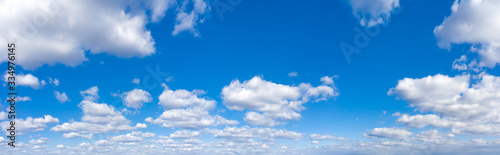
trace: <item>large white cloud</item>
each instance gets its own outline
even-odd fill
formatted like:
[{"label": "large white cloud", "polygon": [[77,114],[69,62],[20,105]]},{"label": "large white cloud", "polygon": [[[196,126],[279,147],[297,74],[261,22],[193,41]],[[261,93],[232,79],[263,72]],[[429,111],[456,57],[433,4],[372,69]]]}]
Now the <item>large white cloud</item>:
[{"label": "large white cloud", "polygon": [[[27,117],[26,119],[22,119],[18,118],[15,121],[16,134],[23,134],[31,132],[41,131],[45,129],[47,126],[47,124],[51,124],[58,123],[60,119],[56,118],[55,118],[50,115],[45,115],[44,117],[38,118]],[[0,124],[2,130],[6,132],[7,135],[7,129],[10,128],[10,121],[5,121],[1,123]],[[20,115],[16,115],[16,117],[18,116]]]},{"label": "large white cloud", "polygon": [[[1,0],[0,5],[0,10],[5,10],[0,15],[0,23],[10,23],[0,28],[0,42],[16,42],[18,51],[23,52],[17,52],[16,62],[25,68],[32,69],[45,65],[63,64],[69,66],[76,66],[87,60],[87,52],[94,54],[104,53],[124,58],[149,56],[155,53],[155,42],[146,26],[150,21],[158,22],[165,16],[166,10],[176,5],[177,15],[175,28],[172,33],[175,35],[187,30],[197,36],[196,24],[203,22],[202,15],[208,13],[209,6],[202,0],[186,1],[180,6],[173,0],[158,0],[150,1],[122,0],[103,1],[95,0]],[[4,56],[0,57],[0,62],[7,61],[6,52]],[[191,12],[187,12],[187,8],[194,8]]]},{"label": "large white cloud", "polygon": [[426,126],[430,126],[440,128],[451,128],[453,133],[463,134],[464,133],[484,135],[500,135],[500,77],[485,74],[472,77],[468,75],[462,75],[451,77],[439,74],[418,79],[405,78],[399,81],[397,86],[389,91],[389,94],[394,94],[406,101],[413,107],[422,112],[430,112],[435,114],[419,114],[411,116],[407,114],[402,114],[396,113],[395,116],[399,116],[396,122],[402,123],[408,126],[421,128]]},{"label": "large white cloud", "polygon": [[454,44],[473,44],[471,51],[479,54],[480,60],[479,62],[471,62],[470,67],[493,67],[500,62],[500,20],[497,19],[500,15],[500,1],[494,0],[455,0],[451,8],[451,15],[445,18],[443,22],[433,30],[438,42],[439,47],[449,49]]},{"label": "large white cloud", "polygon": [[297,120],[301,118],[300,111],[305,108],[301,105],[307,102],[326,100],[332,97],[338,96],[338,91],[333,84],[333,77],[324,76],[321,80],[324,84],[314,87],[307,83],[302,83],[297,86],[293,86],[278,84],[268,81],[263,80],[261,77],[257,76],[247,81],[241,82],[239,80],[235,80],[223,88],[221,93],[224,105],[229,109],[241,111],[247,109],[252,111],[246,113],[245,121],[251,125],[268,126],[273,126],[283,124],[281,121]]},{"label": "large white cloud", "polygon": [[64,123],[51,128],[51,131],[62,132],[68,132],[91,133],[101,133],[121,131],[127,131],[136,129],[141,128],[146,128],[145,124],[138,123],[135,127],[130,126],[131,122],[124,117],[121,112],[117,111],[114,107],[105,103],[96,103],[95,100],[100,97],[97,96],[98,90],[97,86],[80,92],[86,98],[78,105],[82,110],[84,114],[80,122],[73,121]]},{"label": "large white cloud", "polygon": [[357,17],[360,22],[361,26],[374,26],[378,24],[384,24],[390,17],[392,11],[399,7],[399,0],[349,0],[349,2],[352,8],[353,12],[353,14]]},{"label": "large white cloud", "polygon": [[160,125],[163,127],[174,127],[194,129],[205,128],[205,127],[221,125],[237,125],[239,122],[232,120],[228,120],[218,115],[212,115],[208,112],[215,107],[216,101],[209,99],[200,97],[198,96],[204,94],[204,91],[198,90],[189,91],[182,89],[176,90],[172,90],[168,88],[165,84],[162,84],[165,89],[159,97],[159,102],[158,104],[163,106],[167,110],[156,119],[150,117],[145,120],[149,122]]}]

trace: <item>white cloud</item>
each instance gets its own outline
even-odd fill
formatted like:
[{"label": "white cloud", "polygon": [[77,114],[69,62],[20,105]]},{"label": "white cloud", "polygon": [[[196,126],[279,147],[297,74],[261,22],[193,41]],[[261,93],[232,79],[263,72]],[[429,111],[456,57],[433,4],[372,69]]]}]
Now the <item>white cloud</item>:
[{"label": "white cloud", "polygon": [[142,137],[131,134],[124,134],[126,135],[121,135],[115,136],[110,138],[111,141],[120,142],[140,142],[144,139]]},{"label": "white cloud", "polygon": [[[43,79],[42,82],[36,77],[31,74],[16,74],[15,77],[16,86],[23,86],[30,87],[34,89],[39,89],[43,86],[45,85]],[[11,76],[6,72],[4,75],[4,82],[8,82],[9,80],[7,79]]]},{"label": "white cloud", "polygon": [[176,139],[182,139],[197,138],[201,136],[200,132],[196,131],[182,130],[178,130],[171,134],[169,138]]},{"label": "white cloud", "polygon": [[167,86],[163,84],[164,88],[165,88],[163,92],[159,97],[159,102],[158,104],[163,106],[167,110],[160,116],[156,119],[149,117],[145,121],[160,125],[163,127],[176,127],[194,129],[205,128],[205,127],[221,125],[235,125],[239,123],[239,122],[232,120],[228,120],[218,115],[213,116],[209,114],[209,110],[212,110],[215,106],[216,102],[214,100],[198,97],[205,92],[201,90],[188,91],[183,89],[177,90],[170,90]]},{"label": "white cloud", "polygon": [[364,133],[363,136],[371,138],[389,138],[404,139],[413,134],[413,133],[410,132],[404,129],[396,128],[375,128],[368,133]]},{"label": "white cloud", "polygon": [[152,12],[151,19],[152,22],[158,22],[165,16],[165,12],[177,2],[173,0],[151,0],[149,4],[151,8]]},{"label": "white cloud", "polygon": [[[194,36],[199,36],[199,33],[196,28],[198,24],[199,23],[203,23],[204,19],[203,15],[207,14],[210,8],[204,0],[184,0],[181,7],[177,9],[176,24],[172,33],[173,36],[177,35],[181,32],[186,31],[188,31],[194,34]],[[189,3],[193,3],[193,7],[191,11],[187,11],[186,7]]]},{"label": "white cloud", "polygon": [[[469,75],[461,75],[453,77],[437,74],[439,75],[430,76],[418,79],[414,79],[406,78],[399,81],[397,86],[389,91],[389,94],[393,94],[397,95],[402,99],[408,102],[410,106],[415,108],[421,112],[429,112],[435,114],[415,115],[412,116],[405,114],[394,115],[399,117],[397,122],[402,123],[408,126],[421,128],[427,126],[442,128],[451,128],[453,133],[461,134],[466,133],[477,135],[500,135],[500,88],[500,77],[484,74],[471,79]],[[472,85],[470,81],[475,81]]]},{"label": "white cloud", "polygon": [[137,84],[141,83],[140,82],[140,79],[138,78],[134,78],[132,81],[132,83]]},{"label": "white cloud", "polygon": [[301,118],[301,114],[297,113],[304,109],[303,104],[312,101],[316,102],[338,96],[337,89],[334,87],[332,77],[322,77],[323,84],[314,88],[310,84],[302,83],[297,86],[291,86],[279,84],[264,80],[260,77],[257,76],[247,81],[241,82],[239,80],[235,80],[223,88],[221,93],[224,105],[229,109],[241,111],[247,109],[252,111],[246,113],[245,121],[251,125],[272,126],[283,124],[281,121],[297,120]]},{"label": "white cloud", "polygon": [[75,132],[69,132],[71,133],[67,133],[63,134],[63,137],[66,138],[75,138],[79,137],[83,138],[90,139],[93,137],[93,134],[83,134]]},{"label": "white cloud", "polygon": [[[131,1],[114,1],[80,0],[75,1],[55,0],[40,1],[34,0],[5,0],[0,3],[0,10],[11,10],[0,15],[0,23],[11,23],[0,28],[0,42],[16,41],[18,45],[31,45],[29,46],[18,46],[17,50],[24,51],[17,53],[16,61],[24,68],[32,70],[44,65],[63,64],[67,66],[76,66],[88,60],[86,53],[95,54],[104,53],[122,58],[139,57],[144,57],[152,55],[156,52],[155,43],[150,31],[145,27],[150,21],[157,22],[164,17],[167,10],[172,7],[176,8],[175,26],[172,34],[176,35],[184,31],[188,31],[198,36],[197,25],[203,23],[204,17],[209,11],[209,5],[202,0],[194,0],[189,4],[187,0],[180,6],[173,0]],[[0,57],[0,63],[7,61],[7,57]],[[16,9],[9,8],[16,5]],[[151,15],[150,19],[147,15]]]},{"label": "white cloud", "polygon": [[62,132],[68,132],[91,133],[101,133],[121,131],[127,131],[142,128],[146,128],[145,124],[138,123],[135,127],[130,126],[131,122],[124,117],[121,112],[117,111],[114,107],[105,103],[96,103],[93,101],[100,97],[98,95],[98,90],[97,86],[96,86],[80,92],[84,96],[84,100],[80,102],[79,106],[85,115],[81,118],[81,122],[73,122],[73,121],[61,124],[51,128],[51,131]]},{"label": "white cloud", "polygon": [[296,72],[292,72],[288,73],[289,78],[290,77],[294,77],[298,76],[298,73]]},{"label": "white cloud", "polygon": [[61,103],[63,103],[69,101],[70,101],[65,92],[60,93],[59,91],[55,91],[55,96],[57,100]]},{"label": "white cloud", "polygon": [[193,129],[205,128],[205,127],[221,125],[237,125],[239,122],[232,120],[228,120],[222,117],[217,115],[213,116],[209,114],[207,110],[199,107],[194,107],[196,108],[176,109],[168,110],[164,112],[161,116],[154,120],[151,118],[147,118],[146,121],[149,122],[160,125],[163,127],[175,127]]},{"label": "white cloud", "polygon": [[500,22],[498,18],[500,15],[500,1],[494,0],[455,0],[451,8],[451,15],[445,18],[443,22],[439,26],[435,27],[434,32],[435,35],[438,40],[438,47],[449,49],[454,44],[473,44],[471,51],[479,54],[480,62],[471,61],[472,66],[493,68],[495,65],[500,63]]},{"label": "white cloud", "polygon": [[49,83],[51,84],[55,84],[53,85],[58,86],[60,83],[58,79],[56,77],[55,79],[49,78]]},{"label": "white cloud", "polygon": [[84,91],[80,91],[80,94],[85,98],[83,99],[89,101],[93,101],[95,102],[99,99],[98,92],[99,90],[97,86],[93,86],[95,87],[92,87]]},{"label": "white cloud", "polygon": [[262,139],[267,139],[270,141],[275,141],[272,139],[276,138],[285,139],[298,140],[302,138],[302,134],[292,131],[288,131],[285,129],[281,130],[269,128],[252,128],[248,126],[244,126],[242,127],[226,127],[222,130],[216,129],[210,129],[206,131],[214,136],[214,138],[218,138],[226,140],[230,142],[245,143],[249,142],[253,142],[253,140],[257,138]]},{"label": "white cloud", "polygon": [[315,134],[311,134],[310,136],[311,140],[317,141],[318,140],[334,140],[343,141],[347,140],[346,138],[334,136],[332,135],[325,135]]},{"label": "white cloud", "polygon": [[147,91],[140,89],[135,89],[128,92],[124,92],[122,95],[122,100],[123,98],[124,105],[130,108],[140,108],[142,107],[144,103],[148,103],[152,101],[152,99],[151,95]]},{"label": "white cloud", "polygon": [[21,97],[23,96],[18,96],[17,98],[16,96],[16,101],[20,102],[27,101],[31,101],[31,98],[28,96]]},{"label": "white cloud", "polygon": [[399,7],[399,0],[349,0],[349,2],[352,8],[353,12],[353,14],[357,17],[360,22],[361,26],[370,26],[368,27],[374,26],[379,24],[383,24],[389,20],[392,11]]},{"label": "white cloud", "polygon": [[[25,119],[16,118],[15,123],[16,130],[16,134],[20,134],[18,135],[24,134],[30,132],[42,131],[43,130],[47,127],[47,124],[51,124],[58,123],[60,119],[55,118],[50,115],[46,115],[42,118],[36,118],[28,117]],[[10,128],[10,121],[5,121],[1,123],[0,122],[0,126],[4,132],[5,130],[7,135],[7,129]]]},{"label": "white cloud", "polygon": [[213,108],[215,106],[216,102],[213,100],[198,97],[198,95],[202,95],[206,93],[202,90],[198,90],[188,91],[184,89],[175,90],[171,90],[167,87],[165,87],[165,89],[159,97],[159,102],[158,104],[163,106],[164,108],[169,109],[173,109],[189,107],[203,107],[209,109]]},{"label": "white cloud", "polygon": [[48,139],[44,137],[43,137],[39,139],[34,140],[36,139],[33,139],[28,142],[31,144],[37,145],[35,144],[42,144],[46,143]]},{"label": "white cloud", "polygon": [[6,112],[0,111],[0,121],[5,120],[8,118],[8,113]]},{"label": "white cloud", "polygon": [[[5,26],[0,29],[1,34],[0,39],[3,43],[8,40],[17,40],[31,46],[22,46],[18,47],[22,52],[18,53],[16,61],[25,68],[34,69],[45,64],[51,65],[61,63],[70,66],[75,66],[87,60],[84,52],[87,50],[94,54],[99,53],[105,53],[127,58],[132,57],[142,57],[150,55],[155,52],[154,41],[150,33],[145,27],[148,22],[143,10],[129,1],[115,1],[111,2],[97,1],[55,1],[17,0],[2,1],[0,9],[7,10],[11,5],[17,8],[0,15],[0,21],[4,23],[9,20],[9,26]],[[7,60],[3,56],[0,62]],[[125,9],[133,9],[129,12]]]}]

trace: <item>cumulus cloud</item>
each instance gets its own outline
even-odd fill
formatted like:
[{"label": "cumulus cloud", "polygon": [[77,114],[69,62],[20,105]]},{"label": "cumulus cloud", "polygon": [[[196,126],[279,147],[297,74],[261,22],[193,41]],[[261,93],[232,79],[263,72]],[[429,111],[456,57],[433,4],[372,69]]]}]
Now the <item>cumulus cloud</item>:
[{"label": "cumulus cloud", "polygon": [[[204,21],[204,17],[208,12],[210,8],[204,0],[184,0],[181,6],[177,9],[176,22],[172,35],[177,35],[181,32],[186,31],[192,32],[195,36],[199,36],[199,33],[196,28],[198,24],[199,23],[203,23]],[[187,11],[187,5],[189,4],[192,3],[192,9],[191,11]]]},{"label": "cumulus cloud", "polygon": [[203,90],[197,90],[189,91],[182,89],[176,90],[172,90],[168,88],[164,83],[163,85],[165,89],[159,97],[159,102],[158,104],[163,106],[167,110],[156,119],[149,117],[145,121],[160,125],[163,127],[175,127],[193,129],[203,128],[211,126],[224,125],[237,125],[239,122],[232,120],[228,120],[218,115],[210,115],[208,110],[212,110],[215,106],[216,102],[213,100],[206,98],[199,97],[199,95],[205,94]]},{"label": "cumulus cloud", "polygon": [[262,139],[269,141],[274,141],[274,138],[284,139],[297,140],[301,139],[303,135],[302,133],[298,133],[293,131],[289,131],[285,129],[280,130],[276,129],[268,128],[264,128],[254,127],[254,128],[247,126],[241,127],[226,127],[223,129],[210,129],[205,132],[212,134],[214,138],[218,138],[226,140],[230,142],[244,143],[247,142],[253,142],[253,140],[257,138]]},{"label": "cumulus cloud", "polygon": [[298,76],[298,73],[296,72],[292,72],[288,73],[289,78],[290,77],[294,77]]},{"label": "cumulus cloud", "polygon": [[31,98],[28,96],[23,96],[25,97],[21,96],[17,96],[19,97],[16,97],[16,101],[19,102],[27,101],[31,101]]},{"label": "cumulus cloud", "polygon": [[149,138],[154,137],[157,135],[155,134],[150,132],[132,131],[133,132],[124,135],[120,135],[112,137],[110,140],[114,141],[118,141],[123,142],[128,140],[126,139],[136,139]]},{"label": "cumulus cloud", "polygon": [[413,133],[408,131],[404,129],[398,128],[375,128],[368,133],[364,133],[363,136],[371,138],[383,138],[400,139],[404,139],[413,134]]},{"label": "cumulus cloud", "polygon": [[325,135],[315,134],[311,134],[310,136],[311,140],[317,141],[318,140],[334,140],[343,141],[347,140],[346,138],[334,136],[332,135]]},{"label": "cumulus cloud", "polygon": [[244,120],[251,125],[268,126],[274,126],[282,124],[284,123],[279,121],[297,120],[301,118],[300,111],[304,109],[303,104],[312,101],[316,102],[338,96],[338,91],[334,86],[332,77],[323,77],[321,81],[324,83],[319,86],[314,87],[307,83],[302,83],[297,86],[293,86],[278,84],[268,81],[263,80],[261,77],[257,76],[247,81],[241,82],[239,80],[235,80],[223,88],[221,93],[224,105],[229,109],[241,111],[247,109],[252,111],[247,112]]},{"label": "cumulus cloud", "polygon": [[389,91],[389,94],[393,94],[408,102],[410,106],[421,112],[427,112],[435,114],[419,114],[411,116],[407,114],[395,114],[400,117],[396,121],[408,126],[421,128],[426,126],[430,126],[440,128],[451,128],[453,133],[460,134],[467,133],[477,135],[500,135],[500,88],[500,77],[486,74],[483,74],[473,79],[468,75],[460,75],[453,77],[440,74],[417,79],[406,78],[397,82],[397,86]]},{"label": "cumulus cloud", "polygon": [[28,142],[31,144],[36,144],[34,145],[38,144],[42,144],[46,143],[48,139],[44,137],[39,138],[41,139],[33,139]]},{"label": "cumulus cloud", "polygon": [[2,120],[6,120],[8,117],[8,113],[6,112],[1,111],[0,114],[0,122]]},{"label": "cumulus cloud", "polygon": [[148,3],[151,9],[151,21],[154,22],[158,22],[165,16],[165,12],[177,2],[174,0],[153,0]]},{"label": "cumulus cloud", "polygon": [[451,14],[443,20],[441,24],[434,29],[434,33],[438,41],[438,46],[449,50],[453,44],[472,44],[471,52],[477,53],[479,56],[479,63],[474,59],[470,62],[469,67],[488,67],[492,68],[496,65],[500,63],[500,22],[498,18],[500,15],[500,1],[494,0],[455,0],[451,8]]},{"label": "cumulus cloud", "polygon": [[98,97],[98,87],[96,86],[80,92],[84,96],[84,100],[80,102],[79,106],[82,110],[84,114],[80,122],[73,121],[64,123],[51,128],[51,131],[62,132],[68,132],[91,133],[101,133],[121,131],[127,131],[142,128],[146,128],[145,124],[138,123],[135,127],[130,126],[131,122],[124,117],[121,112],[117,111],[114,107],[105,103],[98,103],[94,102]]},{"label": "cumulus cloud", "polygon": [[[76,66],[88,60],[87,54],[96,54],[103,53],[123,58],[138,57],[144,57],[152,55],[156,52],[155,43],[150,31],[145,27],[150,21],[157,22],[164,17],[167,9],[175,7],[176,11],[175,27],[172,34],[176,35],[184,31],[188,31],[198,36],[197,25],[204,22],[204,15],[208,13],[209,7],[205,0],[185,0],[180,6],[173,0],[131,1],[116,1],[80,0],[75,1],[57,0],[38,1],[34,0],[5,0],[0,3],[0,10],[11,10],[0,15],[0,23],[11,23],[0,28],[0,42],[14,41],[21,45],[30,45],[28,46],[18,46],[17,49],[24,51],[17,54],[16,60],[23,68],[32,69],[45,65],[63,64],[67,66]],[[0,63],[6,61],[8,57],[0,57]],[[10,9],[14,5],[17,9]]]},{"label": "cumulus cloud", "polygon": [[63,134],[63,137],[66,138],[76,138],[78,137],[82,138],[91,139],[93,136],[93,134],[83,134],[76,132],[71,132]]},{"label": "cumulus cloud", "polygon": [[65,92],[60,93],[59,91],[55,91],[55,96],[57,100],[61,103],[64,103],[70,100],[69,99],[67,96]]},{"label": "cumulus cloud", "polygon": [[370,26],[368,27],[374,26],[379,24],[383,24],[389,20],[391,13],[392,12],[399,7],[399,0],[349,0],[349,4],[351,5],[353,13],[358,19],[361,25],[364,26]]},{"label": "cumulus cloud", "polygon": [[141,89],[135,89],[128,92],[124,92],[122,95],[122,99],[124,103],[125,106],[132,108],[141,108],[145,102],[146,103],[153,101],[152,100],[152,98],[149,92],[146,91]]},{"label": "cumulus cloud", "polygon": [[55,78],[56,79],[49,78],[49,83],[55,85],[53,86],[58,86],[60,84],[59,79]]},{"label": "cumulus cloud", "polygon": [[184,139],[197,138],[201,136],[201,133],[198,131],[181,130],[177,130],[179,131],[175,131],[174,133],[170,134],[169,138],[174,139]]},{"label": "cumulus cloud", "polygon": [[140,82],[140,79],[138,78],[134,78],[132,81],[132,83],[137,84],[141,83]]},{"label": "cumulus cloud", "polygon": [[93,86],[95,87],[92,87],[84,91],[80,91],[80,94],[83,96],[84,100],[88,101],[92,101],[96,102],[99,98],[98,93],[99,90],[97,86]]},{"label": "cumulus cloud", "polygon": [[[47,124],[54,124],[59,122],[59,119],[55,118],[50,115],[44,115],[46,116],[40,118],[36,118],[28,117],[25,119],[16,118],[15,123],[16,130],[16,134],[20,134],[19,135],[31,132],[41,131],[45,129],[47,126]],[[5,121],[1,123],[0,124],[0,125],[3,131],[6,131],[6,134],[8,134],[7,130],[10,126],[10,121]]]},{"label": "cumulus cloud", "polygon": [[[40,81],[38,78],[31,74],[16,74],[15,77],[16,86],[23,86],[30,87],[34,89],[39,89],[45,85],[46,84],[44,80]],[[9,74],[5,73],[4,76],[4,82],[8,82],[9,80],[7,79],[11,76]]]}]

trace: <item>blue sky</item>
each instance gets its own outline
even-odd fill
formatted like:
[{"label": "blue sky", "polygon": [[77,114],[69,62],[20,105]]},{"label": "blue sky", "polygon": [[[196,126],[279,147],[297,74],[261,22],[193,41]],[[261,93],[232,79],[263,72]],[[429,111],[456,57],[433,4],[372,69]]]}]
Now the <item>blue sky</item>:
[{"label": "blue sky", "polygon": [[[176,0],[89,2],[56,0],[40,1],[28,6],[28,1],[1,0],[0,7],[5,10],[16,9],[0,15],[1,22],[13,21],[11,25],[0,28],[2,42],[15,42],[18,46],[17,71],[18,95],[30,99],[17,104],[17,122],[25,122],[19,128],[15,149],[2,145],[10,153],[42,152],[48,154],[103,154],[144,153],[133,151],[142,150],[146,153],[213,154],[252,154],[263,152],[274,154],[332,154],[398,154],[402,152],[434,154],[453,153],[498,153],[500,82],[499,71],[500,35],[499,2],[486,0],[436,1],[390,0],[288,1],[245,1],[230,7],[230,1]],[[365,48],[355,45],[358,34],[355,29],[380,31],[370,36]],[[351,55],[349,62],[340,47],[343,42],[361,50]],[[0,111],[3,130],[7,127],[6,111]],[[219,4],[224,4],[231,8],[220,16]],[[3,95],[7,91],[6,80],[3,80]],[[7,66],[7,58],[0,59],[2,66]],[[2,102],[0,108],[7,109],[7,102]],[[9,140],[4,136],[0,141],[6,144]],[[35,31],[29,31],[30,22]],[[77,124],[82,123],[86,129]]]}]

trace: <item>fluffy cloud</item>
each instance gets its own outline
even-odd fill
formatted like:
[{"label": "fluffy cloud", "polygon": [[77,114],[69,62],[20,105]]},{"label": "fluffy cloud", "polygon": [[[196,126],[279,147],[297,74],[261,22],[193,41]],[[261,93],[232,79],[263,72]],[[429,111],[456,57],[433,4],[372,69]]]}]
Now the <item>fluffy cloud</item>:
[{"label": "fluffy cloud", "polygon": [[[24,134],[30,132],[42,131],[43,130],[47,127],[47,124],[51,124],[58,123],[60,119],[55,118],[50,115],[45,115],[45,116],[41,118],[37,118],[27,117],[26,119],[22,119],[18,118],[15,120],[16,134]],[[7,133],[8,135],[7,130],[10,126],[10,121],[5,121],[1,123],[0,124],[0,125],[3,131],[6,131],[6,135]]]},{"label": "fluffy cloud", "polygon": [[[192,33],[196,36],[199,36],[199,33],[196,28],[198,23],[203,23],[204,19],[203,16],[208,13],[209,9],[208,5],[207,4],[204,0],[184,0],[180,8],[177,9],[176,24],[172,33],[172,35],[177,35],[181,32],[184,31],[188,31]],[[190,3],[194,3],[192,5],[193,7],[191,11],[187,11],[187,10],[186,6]]]},{"label": "fluffy cloud", "polygon": [[292,131],[288,131],[285,129],[281,130],[269,128],[252,128],[248,126],[241,127],[226,127],[222,130],[216,129],[210,129],[206,131],[214,136],[214,138],[218,138],[226,140],[232,142],[245,143],[249,142],[253,142],[253,140],[257,138],[262,139],[269,141],[274,141],[274,138],[298,140],[302,138],[302,134]]},{"label": "fluffy cloud", "polygon": [[154,137],[155,135],[155,134],[147,132],[148,133],[139,132],[135,132],[134,130],[134,132],[123,135],[121,135],[115,136],[110,138],[111,141],[118,142],[130,143],[135,142],[139,142],[143,141],[143,138],[150,137]]},{"label": "fluffy cloud", "polygon": [[99,99],[98,92],[99,90],[97,86],[93,86],[95,87],[92,87],[84,91],[80,91],[80,94],[85,98],[83,99],[89,101],[93,101],[95,102]]},{"label": "fluffy cloud", "polygon": [[153,22],[157,22],[161,20],[165,15],[166,10],[167,10],[171,7],[177,2],[173,0],[153,0],[149,3],[151,10],[151,21]]},{"label": "fluffy cloud", "polygon": [[373,138],[389,138],[404,139],[413,134],[413,133],[410,132],[404,129],[396,128],[375,128],[368,133],[363,134],[363,136]]},{"label": "fluffy cloud", "polygon": [[[15,77],[16,86],[23,86],[30,87],[34,89],[39,89],[45,85],[47,83],[43,80],[41,81],[36,77],[31,74],[16,74]],[[4,74],[4,82],[8,82],[9,81],[8,79],[10,76],[8,73]]]},{"label": "fluffy cloud", "polygon": [[288,73],[289,78],[290,77],[294,77],[298,76],[298,73],[296,72],[292,72]]},{"label": "fluffy cloud", "polygon": [[353,12],[353,13],[359,20],[361,25],[364,26],[370,26],[368,27],[374,26],[378,24],[384,24],[390,17],[391,12],[397,8],[399,7],[399,0],[349,0],[349,2],[352,8]]},{"label": "fluffy cloud", "polygon": [[132,81],[132,83],[137,84],[141,83],[140,82],[140,79],[138,78],[134,78]]},{"label": "fluffy cloud", "polygon": [[117,111],[113,106],[102,103],[95,103],[94,101],[99,97],[97,94],[98,90],[97,86],[80,92],[86,98],[78,105],[83,111],[84,115],[81,119],[81,122],[69,122],[61,124],[51,128],[51,131],[62,132],[68,132],[91,133],[103,133],[117,131],[127,131],[140,128],[146,128],[146,125],[138,123],[135,127],[130,126],[131,122],[124,117],[121,112]]},{"label": "fluffy cloud", "polygon": [[165,89],[159,97],[159,102],[158,104],[163,106],[164,108],[169,109],[174,109],[186,107],[202,107],[208,109],[214,108],[216,102],[213,100],[198,97],[198,95],[202,95],[206,93],[205,92],[201,90],[197,90],[189,91],[183,89],[175,90],[171,90],[167,87],[165,87]]},{"label": "fluffy cloud", "polygon": [[183,130],[180,130],[176,131],[174,133],[170,134],[169,138],[176,139],[182,139],[197,138],[201,136],[200,132],[196,131]]},{"label": "fluffy cloud", "polygon": [[218,115],[213,116],[209,114],[209,110],[212,110],[215,106],[216,102],[214,100],[198,97],[205,92],[201,90],[188,91],[183,89],[175,90],[171,90],[164,84],[162,84],[165,88],[163,92],[159,97],[159,102],[158,104],[163,106],[167,110],[160,116],[156,119],[149,117],[145,121],[160,125],[163,127],[174,127],[194,129],[203,128],[211,126],[224,125],[235,125],[239,123],[239,122],[232,120],[228,120]]},{"label": "fluffy cloud", "polygon": [[93,137],[93,134],[83,134],[75,132],[69,132],[71,133],[67,133],[63,134],[63,137],[66,138],[75,138],[79,137],[83,138],[90,139]]},{"label": "fluffy cloud", "polygon": [[59,81],[56,77],[55,79],[49,78],[49,83],[54,85],[57,86],[61,83]]},{"label": "fluffy cloud", "polygon": [[6,120],[8,117],[8,113],[6,112],[1,111],[0,114],[0,122],[2,120]]},{"label": "fluffy cloud", "polygon": [[19,96],[17,98],[16,96],[16,101],[19,102],[27,101],[31,101],[31,98],[28,96],[23,96],[25,97]]},{"label": "fluffy cloud", "polygon": [[443,22],[433,30],[438,42],[439,47],[449,49],[454,44],[473,44],[471,51],[477,53],[480,58],[479,62],[472,61],[468,66],[473,67],[494,67],[495,65],[500,63],[500,22],[498,18],[500,15],[500,1],[494,0],[455,0],[451,8],[451,15],[445,18]]},{"label": "fluffy cloud", "polygon": [[264,80],[260,77],[257,76],[247,81],[241,82],[239,80],[235,80],[223,88],[221,93],[224,105],[229,109],[241,111],[247,109],[252,111],[246,113],[245,121],[251,125],[268,126],[274,126],[284,123],[279,121],[299,120],[301,116],[298,112],[304,109],[303,104],[312,100],[316,102],[333,97],[338,96],[337,90],[334,86],[332,77],[325,76],[321,80],[323,84],[316,87],[311,86],[310,84],[302,83],[297,86],[293,86],[278,84]]},{"label": "fluffy cloud", "polygon": [[[11,10],[0,15],[0,23],[11,23],[0,28],[0,42],[15,41],[18,45],[17,49],[24,51],[17,54],[16,60],[23,68],[32,69],[45,65],[63,64],[69,66],[76,66],[88,60],[86,53],[96,54],[103,53],[124,58],[149,56],[155,53],[155,42],[146,26],[150,21],[157,22],[163,18],[167,10],[175,6],[177,14],[175,21],[175,27],[172,34],[176,35],[184,31],[189,31],[198,37],[197,25],[204,20],[203,16],[208,13],[209,7],[206,2],[202,0],[184,1],[180,6],[173,0],[133,1],[135,0],[120,1],[76,0],[78,1],[56,0],[39,1],[35,0],[5,0],[0,2],[0,10]],[[0,63],[6,61],[8,57],[0,57]],[[10,9],[13,5],[17,9]],[[147,15],[151,15],[150,19]]]},{"label": "fluffy cloud", "polygon": [[55,91],[55,96],[57,100],[61,103],[63,103],[69,101],[69,99],[66,94],[65,92],[60,93],[59,91]]},{"label": "fluffy cloud", "polygon": [[128,92],[124,92],[122,95],[122,98],[125,106],[132,108],[141,108],[145,102],[146,103],[153,101],[151,96],[148,92],[141,89],[135,89],[133,90]]},{"label": "fluffy cloud", "polygon": [[389,91],[389,94],[394,94],[406,101],[413,107],[422,112],[431,112],[436,114],[427,114],[423,115],[419,114],[411,116],[407,114],[395,114],[399,117],[396,122],[402,123],[408,126],[421,128],[426,126],[430,126],[440,128],[451,128],[453,133],[461,134],[466,133],[484,135],[500,135],[500,88],[500,77],[485,74],[472,78],[468,75],[461,75],[453,77],[437,74],[439,75],[430,76],[418,79],[414,79],[406,78],[398,82],[397,86]]},{"label": "fluffy cloud", "polygon": [[347,140],[346,138],[334,136],[332,135],[325,135],[315,134],[311,134],[310,136],[311,140],[316,140],[314,141],[321,140],[337,140],[342,141]]},{"label": "fluffy cloud", "polygon": [[39,139],[34,140],[36,139],[33,139],[28,142],[31,144],[36,144],[34,145],[38,144],[42,144],[46,143],[46,142],[48,139],[44,137],[43,137]]}]

